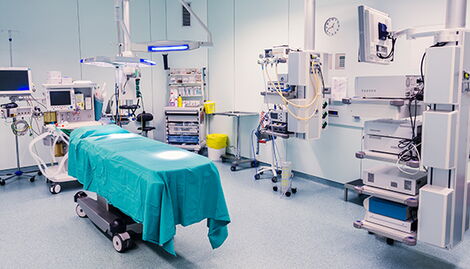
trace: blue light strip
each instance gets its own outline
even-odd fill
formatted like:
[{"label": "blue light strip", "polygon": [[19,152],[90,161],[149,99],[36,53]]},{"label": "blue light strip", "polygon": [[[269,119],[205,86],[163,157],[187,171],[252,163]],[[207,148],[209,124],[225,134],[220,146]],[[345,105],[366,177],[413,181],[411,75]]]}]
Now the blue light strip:
[{"label": "blue light strip", "polygon": [[150,65],[156,65],[156,62],[150,60],[144,59],[140,59],[140,62],[143,63]]},{"label": "blue light strip", "polygon": [[185,44],[184,45],[180,45],[164,46],[148,46],[148,51],[151,52],[158,52],[177,51],[182,51],[189,50],[189,45]]}]

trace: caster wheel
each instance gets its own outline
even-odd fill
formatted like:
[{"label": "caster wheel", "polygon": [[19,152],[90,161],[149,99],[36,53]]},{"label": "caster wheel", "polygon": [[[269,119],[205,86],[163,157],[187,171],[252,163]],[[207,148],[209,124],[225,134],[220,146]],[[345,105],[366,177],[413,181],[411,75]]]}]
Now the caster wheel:
[{"label": "caster wheel", "polygon": [[296,194],[297,192],[297,188],[291,188],[292,194]]},{"label": "caster wheel", "polygon": [[81,207],[77,204],[75,210],[77,215],[81,218],[86,218],[87,216],[86,214]]},{"label": "caster wheel", "polygon": [[259,162],[255,160],[251,162],[251,166],[252,168],[257,167],[259,166]]},{"label": "caster wheel", "polygon": [[394,245],[395,240],[394,242],[394,240],[390,238],[386,238],[386,241],[387,245],[391,245],[389,246]]},{"label": "caster wheel", "polygon": [[61,192],[61,186],[62,185],[58,184],[55,183],[51,185],[49,190],[51,190],[49,191],[53,194],[57,194]]},{"label": "caster wheel", "polygon": [[291,192],[286,192],[285,195],[286,197],[290,197],[291,196]]},{"label": "caster wheel", "polygon": [[124,233],[115,234],[112,239],[114,249],[118,252],[122,253],[123,252],[129,248],[131,244],[131,238],[129,234],[129,233],[126,232]]},{"label": "caster wheel", "polygon": [[29,180],[30,182],[34,182],[35,181],[35,177],[31,177]]},{"label": "caster wheel", "polygon": [[38,171],[37,175],[40,176],[42,176],[43,175],[41,171]]},{"label": "caster wheel", "polygon": [[3,180],[0,180],[0,185],[3,186],[6,184],[5,180],[1,179]]},{"label": "caster wheel", "polygon": [[273,183],[277,183],[278,181],[276,176],[275,176],[274,177],[273,176],[271,180]]},{"label": "caster wheel", "polygon": [[255,180],[259,180],[260,178],[260,174],[257,174],[254,176]]},{"label": "caster wheel", "polygon": [[236,171],[237,167],[236,169],[236,166],[231,166],[230,170],[231,168],[231,171]]},{"label": "caster wheel", "polygon": [[273,191],[277,192],[278,191],[278,187],[277,186],[273,186]]}]

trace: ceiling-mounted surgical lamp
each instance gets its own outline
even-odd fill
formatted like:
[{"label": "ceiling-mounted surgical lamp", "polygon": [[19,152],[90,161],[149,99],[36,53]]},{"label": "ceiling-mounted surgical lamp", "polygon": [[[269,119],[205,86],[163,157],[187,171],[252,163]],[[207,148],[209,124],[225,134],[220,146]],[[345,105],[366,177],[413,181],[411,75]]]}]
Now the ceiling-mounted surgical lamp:
[{"label": "ceiling-mounted surgical lamp", "polygon": [[170,52],[183,51],[194,50],[203,47],[209,47],[213,46],[212,35],[207,26],[197,15],[191,8],[184,0],[177,0],[196,20],[200,24],[207,34],[208,41],[191,41],[187,40],[173,41],[168,40],[154,41],[139,43],[132,43],[131,50],[135,52]]},{"label": "ceiling-mounted surgical lamp", "polygon": [[150,60],[137,57],[131,57],[117,56],[113,57],[101,56],[97,56],[95,57],[85,58],[80,60],[80,63],[84,64],[97,66],[102,67],[111,67],[130,66],[141,67],[152,66],[156,65],[156,62]]}]

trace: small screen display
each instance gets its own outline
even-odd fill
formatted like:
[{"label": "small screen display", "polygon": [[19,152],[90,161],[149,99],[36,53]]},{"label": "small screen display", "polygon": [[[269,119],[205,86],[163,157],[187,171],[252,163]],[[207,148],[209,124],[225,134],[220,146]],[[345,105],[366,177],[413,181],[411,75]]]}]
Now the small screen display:
[{"label": "small screen display", "polygon": [[271,119],[277,120],[278,118],[278,114],[276,113],[271,113],[270,118],[271,116]]},{"label": "small screen display", "polygon": [[71,96],[70,91],[52,91],[48,94],[50,94],[50,100],[51,106],[56,106],[71,105]]},{"label": "small screen display", "polygon": [[27,70],[1,70],[0,73],[0,95],[2,92],[11,91],[15,91],[19,92],[28,91],[30,90],[28,72]]}]

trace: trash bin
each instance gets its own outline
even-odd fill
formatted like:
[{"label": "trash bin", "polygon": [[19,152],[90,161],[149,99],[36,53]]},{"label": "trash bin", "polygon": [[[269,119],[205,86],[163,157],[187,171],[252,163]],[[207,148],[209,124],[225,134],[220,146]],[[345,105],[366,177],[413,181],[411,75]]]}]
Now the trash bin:
[{"label": "trash bin", "polygon": [[206,139],[207,139],[208,154],[208,158],[212,160],[213,161],[221,161],[221,156],[225,154],[227,145],[228,143],[228,135],[224,134],[208,134]]}]

